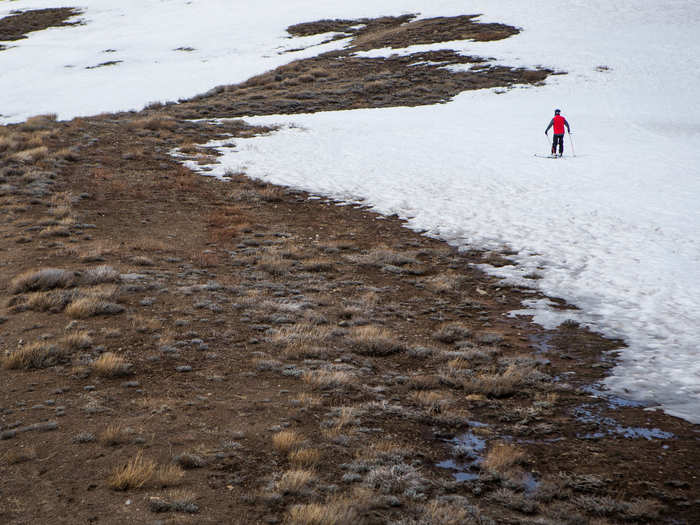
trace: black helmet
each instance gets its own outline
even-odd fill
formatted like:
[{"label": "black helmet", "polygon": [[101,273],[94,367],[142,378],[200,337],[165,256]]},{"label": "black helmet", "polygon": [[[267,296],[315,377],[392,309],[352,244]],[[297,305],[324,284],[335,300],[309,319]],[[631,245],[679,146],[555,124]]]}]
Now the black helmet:
[{"label": "black helmet", "polygon": [[555,109],[555,114],[560,114],[561,110],[559,109]]}]

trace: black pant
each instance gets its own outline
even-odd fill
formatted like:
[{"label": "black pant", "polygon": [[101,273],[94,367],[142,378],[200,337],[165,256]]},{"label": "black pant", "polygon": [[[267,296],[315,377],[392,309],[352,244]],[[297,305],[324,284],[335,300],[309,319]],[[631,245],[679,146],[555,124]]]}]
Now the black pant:
[{"label": "black pant", "polygon": [[552,153],[554,155],[556,151],[557,145],[558,143],[559,147],[559,155],[563,155],[564,142],[563,139],[564,134],[554,134],[553,136]]}]

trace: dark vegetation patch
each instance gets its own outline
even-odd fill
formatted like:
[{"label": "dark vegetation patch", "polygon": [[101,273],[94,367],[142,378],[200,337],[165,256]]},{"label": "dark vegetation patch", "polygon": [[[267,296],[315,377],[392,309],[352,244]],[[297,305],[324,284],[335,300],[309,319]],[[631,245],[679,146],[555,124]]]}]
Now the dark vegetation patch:
[{"label": "dark vegetation patch", "polygon": [[[517,28],[500,24],[482,24],[475,21],[473,16],[445,17],[414,21],[408,16],[353,20],[325,20],[289,27],[288,31],[297,37],[334,31],[341,32],[337,38],[352,34],[354,38],[351,47],[291,63],[237,85],[219,87],[207,93],[169,108],[169,112],[183,118],[232,117],[255,114],[288,114],[347,109],[429,105],[448,101],[464,90],[510,87],[517,84],[525,85],[539,84],[555,71],[548,69],[530,69],[491,65],[486,57],[465,56],[450,50],[417,53],[407,56],[392,56],[388,58],[364,58],[353,55],[359,51],[387,47],[399,47],[463,39],[494,40],[506,38],[520,32]],[[452,72],[448,66],[461,66]]]},{"label": "dark vegetation patch", "polygon": [[116,61],[108,61],[92,66],[88,66],[84,69],[94,69],[102,67],[107,67],[116,65],[123,62],[124,61],[118,60],[114,60]]},{"label": "dark vegetation patch", "polygon": [[82,22],[75,21],[68,23],[68,19],[81,13],[80,9],[65,7],[62,8],[52,8],[14,12],[9,16],[0,19],[0,41],[15,41],[25,38],[28,33],[42,30],[52,27],[58,27],[78,25]]}]

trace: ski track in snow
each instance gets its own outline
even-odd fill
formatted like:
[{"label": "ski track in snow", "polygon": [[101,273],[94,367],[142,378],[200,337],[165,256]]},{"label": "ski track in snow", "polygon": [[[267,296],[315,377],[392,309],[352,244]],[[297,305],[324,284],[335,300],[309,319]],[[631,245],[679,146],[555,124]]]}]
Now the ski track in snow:
[{"label": "ski track in snow", "polygon": [[[610,336],[623,337],[627,345],[606,385],[617,394],[644,402],[696,423],[700,423],[700,206],[700,108],[696,102],[700,80],[699,4],[690,0],[668,0],[661,9],[654,0],[622,0],[618,2],[567,0],[553,9],[544,0],[412,1],[377,3],[361,0],[348,5],[327,5],[309,0],[262,1],[241,11],[224,1],[126,0],[117,7],[104,8],[102,2],[86,2],[88,25],[37,32],[0,55],[1,112],[9,122],[47,111],[58,112],[61,118],[122,109],[137,109],[151,101],[190,96],[220,84],[237,82],[292,60],[345,45],[339,41],[280,56],[277,51],[321,43],[324,38],[286,39],[283,30],[290,24],[324,18],[353,18],[419,12],[425,17],[483,13],[482,21],[509,23],[523,28],[523,33],[500,42],[455,42],[444,45],[459,52],[497,58],[495,63],[514,66],[543,65],[569,73],[549,78],[545,87],[514,88],[501,95],[492,90],[462,93],[450,104],[413,108],[395,108],[249,118],[251,124],[283,124],[278,133],[236,141],[236,148],[227,148],[212,174],[244,168],[250,176],[347,201],[366,203],[381,213],[405,217],[410,227],[460,246],[515,250],[514,266],[484,269],[511,282],[529,284],[582,308],[578,314],[553,310],[543,301],[526,303],[522,311],[549,328],[566,318],[575,318]],[[532,156],[548,149],[543,132],[557,106],[571,123],[577,156],[553,161]],[[0,15],[16,8],[62,6],[64,2],[22,0],[0,7]],[[83,68],[106,60],[124,59],[118,66],[87,71]],[[171,50],[186,44],[197,49],[190,54]],[[118,33],[105,34],[104,28],[116,23],[121,24]],[[156,31],[155,19],[165,20],[165,32]],[[119,49],[119,56],[99,53],[106,48]],[[523,277],[534,272],[543,278],[533,282]],[[129,12],[128,23],[118,16]]]}]

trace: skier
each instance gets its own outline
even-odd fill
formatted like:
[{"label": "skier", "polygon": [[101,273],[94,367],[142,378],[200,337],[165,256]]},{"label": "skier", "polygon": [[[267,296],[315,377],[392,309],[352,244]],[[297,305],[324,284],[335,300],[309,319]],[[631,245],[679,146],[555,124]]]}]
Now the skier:
[{"label": "skier", "polygon": [[564,140],[563,142],[564,128],[570,133],[570,129],[569,124],[565,118],[560,115],[560,109],[555,109],[555,116],[553,117],[545,131],[545,135],[548,136],[549,129],[553,127],[554,134],[551,152],[554,157],[556,154],[557,143],[559,150],[559,157],[563,157]]}]

